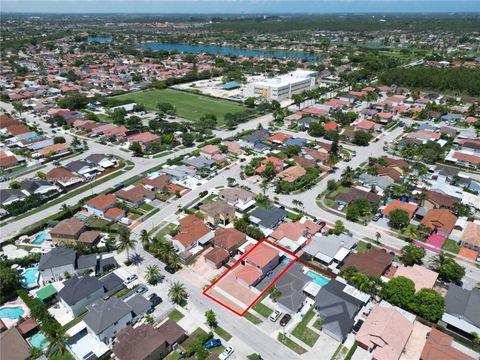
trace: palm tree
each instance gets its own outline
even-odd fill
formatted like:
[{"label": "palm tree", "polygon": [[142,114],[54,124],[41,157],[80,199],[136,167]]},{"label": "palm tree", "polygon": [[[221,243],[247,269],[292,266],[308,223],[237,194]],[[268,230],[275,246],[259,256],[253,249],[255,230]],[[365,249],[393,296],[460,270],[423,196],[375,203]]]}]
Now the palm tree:
[{"label": "palm tree", "polygon": [[174,269],[177,270],[181,268],[181,263],[179,258],[174,254],[170,257],[168,261],[168,265]]},{"label": "palm tree", "polygon": [[347,166],[342,173],[341,178],[342,185],[348,186],[349,185],[353,182],[353,178],[355,174],[355,171],[349,166]]},{"label": "palm tree", "polygon": [[71,216],[73,212],[71,207],[66,204],[63,204],[61,207],[61,211],[64,212],[67,217],[70,217]]},{"label": "palm tree", "polygon": [[445,264],[446,264],[453,260],[442,252],[440,252],[440,253],[432,257],[431,262],[435,270],[442,268]]},{"label": "palm tree", "polygon": [[147,266],[145,274],[145,278],[147,282],[151,285],[156,285],[160,276],[160,268],[155,264],[156,265],[151,265]]},{"label": "palm tree", "polygon": [[141,244],[142,244],[144,248],[149,246],[150,244],[150,238],[148,233],[147,230],[143,229],[140,233],[140,238]]},{"label": "palm tree", "polygon": [[416,238],[418,234],[416,225],[411,224],[409,225],[403,229],[403,234],[411,241],[415,238]]},{"label": "palm tree", "polygon": [[129,261],[130,257],[130,250],[131,250],[135,249],[137,241],[130,236],[130,231],[126,230],[121,232],[120,235],[119,243],[117,247],[118,252],[122,253],[120,252],[126,251],[127,253],[127,261]]},{"label": "palm tree", "polygon": [[267,181],[263,181],[260,185],[260,187],[262,190],[264,196],[266,196],[266,193],[269,187],[270,187],[270,183]]},{"label": "palm tree", "polygon": [[174,282],[170,287],[168,293],[169,298],[174,304],[181,305],[185,303],[187,297],[187,293],[184,285],[179,282]]},{"label": "palm tree", "polygon": [[55,330],[56,331],[48,336],[48,340],[50,341],[47,351],[49,353],[53,352],[55,354],[64,354],[67,352],[66,343],[69,339],[69,337],[64,330],[60,327],[59,327]]}]

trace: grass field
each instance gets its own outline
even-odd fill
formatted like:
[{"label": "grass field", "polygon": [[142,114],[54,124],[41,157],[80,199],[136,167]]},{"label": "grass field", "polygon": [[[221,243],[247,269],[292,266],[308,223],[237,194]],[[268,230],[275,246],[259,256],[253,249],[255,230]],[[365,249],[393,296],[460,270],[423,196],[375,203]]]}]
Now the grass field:
[{"label": "grass field", "polygon": [[302,320],[295,328],[292,332],[292,335],[303,341],[304,343],[313,347],[316,341],[318,340],[319,336],[318,334],[307,327],[308,324],[315,315],[315,313],[312,309],[307,312]]},{"label": "grass field", "polygon": [[147,110],[157,110],[157,104],[163,102],[172,104],[176,109],[178,116],[187,119],[197,121],[202,116],[209,113],[213,113],[217,116],[217,120],[220,125],[223,121],[223,118],[226,113],[235,113],[244,110],[243,106],[230,101],[212,98],[200,95],[193,94],[170,89],[156,89],[152,90],[141,91],[115,96],[111,98],[114,100],[126,101],[126,100],[144,105]]}]

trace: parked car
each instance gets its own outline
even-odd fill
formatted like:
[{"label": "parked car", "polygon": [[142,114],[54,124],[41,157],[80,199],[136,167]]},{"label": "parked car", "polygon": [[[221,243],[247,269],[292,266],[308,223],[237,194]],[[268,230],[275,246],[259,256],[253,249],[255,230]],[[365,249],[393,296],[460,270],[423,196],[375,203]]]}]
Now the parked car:
[{"label": "parked car", "polygon": [[147,292],[148,289],[147,288],[145,285],[141,285],[136,288],[135,292],[139,294],[143,294],[143,293]]},{"label": "parked car", "polygon": [[167,265],[168,266],[165,266],[164,270],[171,274],[173,274],[177,271],[172,267]]},{"label": "parked car", "polygon": [[224,351],[220,354],[219,358],[220,360],[224,360],[231,356],[233,354],[234,350],[235,349],[231,346],[229,346],[224,349]]},{"label": "parked car", "polygon": [[340,211],[343,211],[345,209],[345,205],[341,204],[342,205],[339,205],[337,209]]},{"label": "parked car", "polygon": [[282,326],[286,326],[291,319],[291,315],[289,314],[285,314],[280,321],[280,325]]},{"label": "parked car", "polygon": [[377,213],[373,216],[372,220],[376,222],[377,221],[381,218],[382,215],[378,213]]},{"label": "parked car", "polygon": [[126,279],[125,283],[128,284],[132,282],[138,278],[139,277],[135,274],[128,276]]},{"label": "parked car", "polygon": [[149,298],[149,300],[152,305],[152,307],[154,307],[162,303],[163,302],[162,298],[155,294],[154,294],[155,296]]},{"label": "parked car", "polygon": [[361,327],[364,322],[364,320],[363,319],[359,319],[353,327],[352,332],[353,330],[353,334],[355,334],[359,331]]},{"label": "parked car", "polygon": [[208,195],[208,191],[206,190],[201,192],[200,192],[199,196],[202,197],[204,197]]},{"label": "parked car", "polygon": [[222,345],[222,344],[220,339],[213,339],[208,341],[204,344],[204,348],[208,350]]},{"label": "parked car", "polygon": [[278,310],[275,310],[270,316],[270,318],[269,316],[270,321],[275,322],[278,320],[282,313]]}]

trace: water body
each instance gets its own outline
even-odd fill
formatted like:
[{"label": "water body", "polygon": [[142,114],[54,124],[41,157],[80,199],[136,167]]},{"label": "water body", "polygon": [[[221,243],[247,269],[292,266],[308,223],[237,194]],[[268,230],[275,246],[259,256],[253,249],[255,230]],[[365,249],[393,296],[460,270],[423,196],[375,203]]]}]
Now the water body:
[{"label": "water body", "polygon": [[276,50],[253,50],[228,47],[210,46],[199,45],[177,44],[149,43],[135,45],[135,48],[149,49],[155,51],[161,50],[166,51],[175,51],[187,53],[206,53],[226,55],[247,56],[247,57],[262,56],[280,58],[297,59],[306,59],[312,61],[316,61],[318,57],[316,54],[305,53],[303,52],[292,52]]},{"label": "water body", "polygon": [[111,43],[113,40],[113,38],[111,37],[88,37],[87,40],[88,43]]}]

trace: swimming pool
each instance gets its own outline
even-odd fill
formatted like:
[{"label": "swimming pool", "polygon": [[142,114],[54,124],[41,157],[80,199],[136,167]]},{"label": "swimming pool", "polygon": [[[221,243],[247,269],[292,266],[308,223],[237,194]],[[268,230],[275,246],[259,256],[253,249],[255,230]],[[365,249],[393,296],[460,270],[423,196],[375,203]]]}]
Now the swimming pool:
[{"label": "swimming pool", "polygon": [[49,344],[50,343],[46,337],[43,333],[39,332],[31,337],[29,340],[30,344],[34,347],[41,350],[45,349]]},{"label": "swimming pool", "polygon": [[88,220],[88,216],[87,216],[83,214],[77,213],[79,214],[75,214],[74,216],[79,219],[83,221],[87,221]]},{"label": "swimming pool", "polygon": [[24,310],[20,307],[2,307],[4,308],[0,308],[0,318],[17,319],[23,315],[24,314]]},{"label": "swimming pool", "polygon": [[44,242],[48,236],[48,231],[43,231],[35,236],[35,237],[31,242],[31,243],[36,244],[40,244]]},{"label": "swimming pool", "polygon": [[39,271],[35,268],[29,268],[31,269],[26,269],[22,274],[22,279],[21,283],[23,287],[28,288],[38,285],[37,284],[39,273]]},{"label": "swimming pool", "polygon": [[330,279],[323,276],[317,273],[312,271],[309,271],[305,274],[311,278],[313,282],[321,286],[324,286],[329,283]]},{"label": "swimming pool", "polygon": [[151,177],[157,176],[159,175],[159,171],[156,171],[148,173],[148,176]]}]

